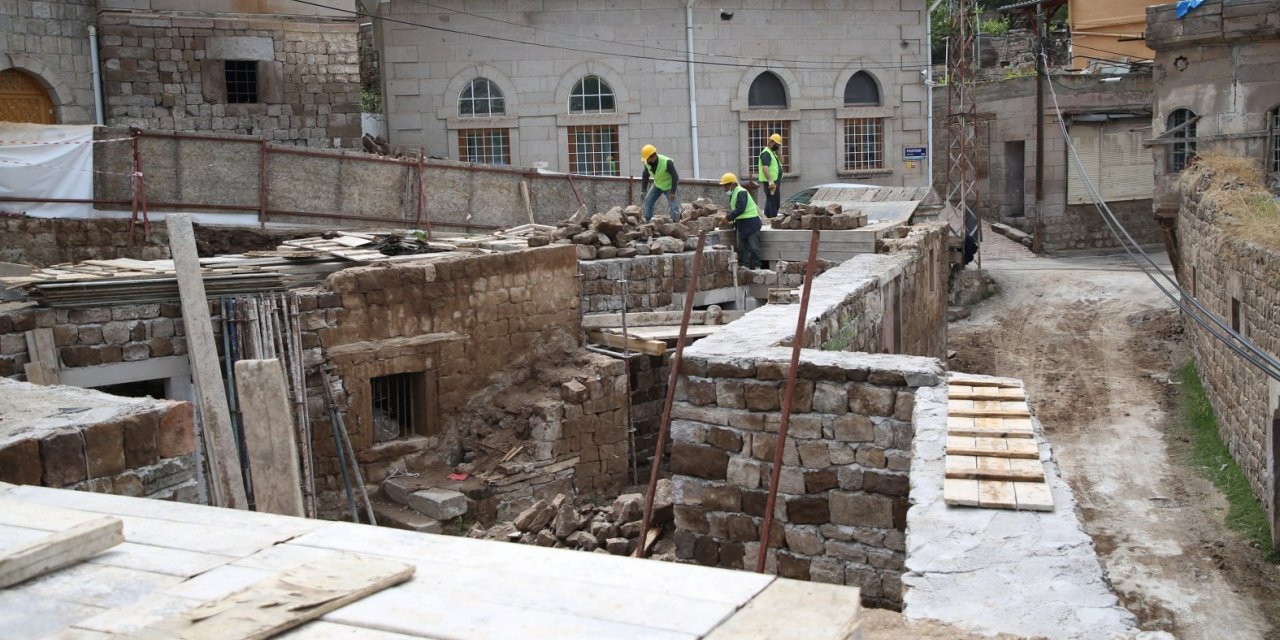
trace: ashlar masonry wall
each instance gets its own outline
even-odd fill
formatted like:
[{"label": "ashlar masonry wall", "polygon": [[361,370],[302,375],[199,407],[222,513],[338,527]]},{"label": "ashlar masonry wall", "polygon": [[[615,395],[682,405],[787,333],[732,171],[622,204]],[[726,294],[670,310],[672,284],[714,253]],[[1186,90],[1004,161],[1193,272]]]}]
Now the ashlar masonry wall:
[{"label": "ashlar masonry wall", "polygon": [[[1210,176],[1203,167],[1188,168],[1201,179],[1179,181],[1182,202],[1177,221],[1181,284],[1212,312],[1272,356],[1280,358],[1280,250],[1264,247],[1232,233],[1232,218],[1220,210],[1218,201],[1203,196],[1203,187],[1233,184],[1233,189],[1223,195],[1233,203],[1252,197],[1271,198],[1264,190],[1238,189],[1233,176]],[[1280,416],[1280,383],[1272,381],[1184,315],[1184,323],[1198,371],[1216,415],[1221,436],[1251,484],[1255,496],[1268,505],[1278,473],[1268,441]]]},{"label": "ashlar masonry wall", "polygon": [[[822,350],[818,348],[841,331],[840,321],[873,319],[848,347],[884,348],[882,324],[898,325],[883,313],[884,299],[919,300],[922,321],[911,330],[933,338],[903,334],[903,344],[928,352],[945,348],[945,321],[935,305],[945,310],[945,289],[928,292],[927,274],[945,266],[945,255],[927,250],[943,237],[940,225],[919,227],[894,254],[859,256],[821,275],[815,281],[807,319],[806,348],[802,350],[794,406],[785,448],[766,566],[768,572],[792,578],[860,586],[866,605],[900,608],[913,428],[914,390],[939,385],[943,370],[940,360],[929,356]],[[673,473],[678,557],[703,564],[733,568],[754,568],[779,427],[785,382],[798,306],[769,304],[695,344],[686,351],[673,412],[671,468]]]}]

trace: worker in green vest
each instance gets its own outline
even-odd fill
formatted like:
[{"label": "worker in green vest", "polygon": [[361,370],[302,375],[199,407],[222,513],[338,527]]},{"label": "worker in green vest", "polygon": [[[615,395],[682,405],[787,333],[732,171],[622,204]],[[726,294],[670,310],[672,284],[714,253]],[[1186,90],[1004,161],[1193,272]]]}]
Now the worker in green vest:
[{"label": "worker in green vest", "polygon": [[749,269],[756,269],[760,267],[760,232],[762,225],[757,206],[749,192],[739,185],[736,175],[732,173],[724,173],[720,181],[723,189],[728,194],[729,212],[723,217],[733,223],[736,236],[736,247],[741,265]]},{"label": "worker in green vest", "polygon": [[[658,153],[656,148],[652,144],[643,146],[641,153],[644,170],[642,177],[642,192],[645,192],[643,211],[646,221],[652,221],[654,208],[660,196],[666,194],[672,221],[678,221],[680,216],[680,204],[677,193],[679,178],[674,163],[670,158]],[[653,188],[649,190],[649,181],[652,176]]]},{"label": "worker in green vest", "polygon": [[782,167],[777,153],[782,141],[780,134],[774,132],[758,156],[758,179],[765,192],[765,216],[770,219],[776,216],[780,207],[780,196],[779,182],[782,175]]}]

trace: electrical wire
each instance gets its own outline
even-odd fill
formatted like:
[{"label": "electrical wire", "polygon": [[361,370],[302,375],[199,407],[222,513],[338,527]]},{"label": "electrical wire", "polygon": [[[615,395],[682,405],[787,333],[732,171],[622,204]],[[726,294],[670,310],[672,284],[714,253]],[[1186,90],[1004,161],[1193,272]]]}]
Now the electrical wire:
[{"label": "electrical wire", "polygon": [[[682,65],[689,64],[688,59],[637,54],[630,54],[581,48],[523,40],[515,38],[477,33],[444,27],[429,25],[401,19],[374,15],[361,10],[351,10],[332,7],[308,0],[290,0],[296,3],[366,18],[439,32],[549,49],[561,50],[606,57],[636,59],[675,63]],[[693,64],[697,65],[742,68],[833,71],[841,69],[848,64],[832,63],[828,65],[796,65],[790,66],[762,63],[744,63],[694,60]],[[910,70],[923,69],[929,64],[890,64],[868,65],[859,68],[870,70]],[[713,54],[694,54],[708,56]]]},{"label": "electrical wire", "polygon": [[[1069,135],[1053,84],[1049,82],[1050,92],[1059,126],[1065,143],[1080,175],[1105,223],[1129,256],[1158,289],[1202,328],[1242,358],[1259,369],[1269,377],[1280,381],[1280,361],[1228,326],[1171,277],[1141,248],[1107,206],[1087,172]],[[1165,280],[1178,292],[1177,297],[1159,281],[1135,254],[1134,250]],[[1040,54],[1047,66],[1047,57],[1042,50]],[[1222,332],[1210,326],[1210,322],[1218,327]],[[1234,345],[1228,336],[1240,344]]]}]

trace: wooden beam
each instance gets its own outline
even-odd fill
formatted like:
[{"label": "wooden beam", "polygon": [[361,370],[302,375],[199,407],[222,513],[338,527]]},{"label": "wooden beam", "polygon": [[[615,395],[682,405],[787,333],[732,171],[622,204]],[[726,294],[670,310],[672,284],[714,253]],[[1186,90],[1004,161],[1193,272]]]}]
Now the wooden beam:
[{"label": "wooden beam", "polygon": [[167,356],[137,361],[125,362],[94,366],[63,369],[61,374],[62,384],[89,388],[113,384],[186,376],[191,374],[190,362],[187,356]]},{"label": "wooden beam", "polygon": [[153,623],[128,636],[142,639],[179,638],[186,640],[216,640],[227,638],[254,640],[269,638],[322,616],[341,607],[408,580],[416,570],[412,565],[386,558],[343,554],[307,563],[256,583],[243,590],[216,600],[208,601],[188,611]]},{"label": "wooden beam", "polygon": [[28,381],[35,384],[48,385],[61,384],[59,368],[52,329],[48,328],[38,328],[25,332],[30,362],[24,366],[24,371],[28,377]]},{"label": "wooden beam", "polygon": [[207,298],[200,268],[190,214],[167,214],[166,220],[182,306],[182,315],[199,409],[201,433],[205,447],[205,455],[211,476],[210,497],[214,506],[247,509],[247,500],[237,452],[234,443],[228,402],[213,333]]},{"label": "wooden beam", "polygon": [[102,551],[124,542],[122,521],[109,515],[90,519],[27,544],[0,552],[0,589],[7,587],[61,568],[82,562]]},{"label": "wooden beam", "polygon": [[279,359],[262,360],[241,360],[234,364],[237,391],[242,418],[250,467],[256,510],[283,515],[305,517],[299,459],[288,392]]},{"label": "wooden beam", "polygon": [[[681,319],[682,311],[658,311],[656,312],[636,312],[627,314],[627,327],[663,326],[678,325]],[[704,311],[692,311],[690,319],[690,325],[702,325],[707,324],[718,325],[727,324],[742,317],[747,312],[734,310],[722,310],[718,312]],[[622,327],[622,314],[618,313],[583,314],[582,323],[583,329],[612,328]]]},{"label": "wooden beam", "polygon": [[633,338],[624,338],[623,336],[599,331],[590,331],[588,335],[591,341],[618,349],[627,348],[633,351],[644,353],[648,355],[661,356],[665,354],[667,347],[665,341],[649,340],[644,340]]}]

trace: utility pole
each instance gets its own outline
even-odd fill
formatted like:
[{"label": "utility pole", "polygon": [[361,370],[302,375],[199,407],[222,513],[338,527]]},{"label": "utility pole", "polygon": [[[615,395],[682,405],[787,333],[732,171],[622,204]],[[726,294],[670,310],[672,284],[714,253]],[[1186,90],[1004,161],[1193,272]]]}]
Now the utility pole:
[{"label": "utility pole", "polygon": [[1035,190],[1036,210],[1033,231],[1033,253],[1043,254],[1044,225],[1043,221],[1044,187],[1044,90],[1047,74],[1044,57],[1045,47],[1045,22],[1043,4],[1037,4],[1034,24],[1035,38],[1033,50],[1035,57],[1037,75],[1036,90],[1036,145]]},{"label": "utility pole", "polygon": [[971,248],[979,269],[981,265],[980,249],[982,230],[979,209],[980,196],[977,186],[976,147],[977,109],[974,88],[976,80],[974,51],[978,29],[977,5],[975,0],[949,0],[950,13],[949,54],[947,64],[947,157],[946,200],[961,211],[963,221],[966,259]]}]

